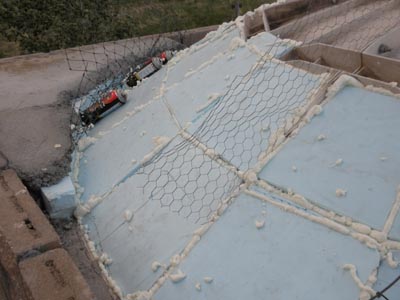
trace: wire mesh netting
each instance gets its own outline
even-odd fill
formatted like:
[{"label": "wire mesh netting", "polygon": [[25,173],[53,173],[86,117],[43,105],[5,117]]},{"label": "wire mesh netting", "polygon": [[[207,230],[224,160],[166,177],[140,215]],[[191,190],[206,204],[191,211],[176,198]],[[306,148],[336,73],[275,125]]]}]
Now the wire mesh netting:
[{"label": "wire mesh netting", "polygon": [[[238,187],[243,180],[234,173],[248,171],[261,159],[276,149],[305,116],[311,104],[317,104],[313,100],[319,88],[331,80],[333,76],[320,76],[321,73],[334,73],[328,69],[317,70],[315,64],[302,60],[284,62],[275,55],[279,48],[287,46],[287,41],[280,39],[291,39],[301,43],[302,47],[318,43],[359,51],[400,23],[398,1],[345,1],[337,5],[329,5],[328,1],[311,1],[301,12],[301,17],[284,23],[271,32],[281,38],[268,45],[261,54],[257,63],[244,75],[237,76],[233,79],[227,92],[219,98],[198,129],[178,144],[162,151],[154,158],[145,164],[139,172],[147,175],[148,180],[143,190],[146,197],[159,201],[161,206],[168,206],[170,210],[196,222],[206,223],[216,210],[219,203]],[[71,69],[84,71],[79,96],[87,93],[85,102],[79,102],[78,110],[82,111],[100,99],[102,94],[112,89],[121,88],[123,80],[130,68],[148,58],[168,49],[178,50],[185,46],[165,35],[158,35],[150,39],[136,38],[94,46],[68,50],[67,57]],[[329,9],[316,10],[322,6],[330,6]],[[177,34],[182,37],[184,31]],[[168,99],[164,98],[164,103],[168,103]],[[314,53],[307,53],[312,57]]]},{"label": "wire mesh netting", "polygon": [[[290,13],[271,9],[266,14],[270,19],[258,17],[268,6],[227,26],[241,32],[242,46],[259,57],[254,65],[243,65],[244,71],[230,80],[229,88],[213,103],[196,129],[180,128],[179,134],[168,143],[149,160],[142,164],[136,174],[146,178],[142,187],[143,197],[149,201],[157,201],[161,207],[165,207],[196,224],[207,223],[226,199],[244,183],[251,183],[252,178],[246,177],[272,153],[307,119],[310,112],[318,113],[318,107],[326,93],[326,87],[344,72],[357,75],[363,75],[376,79],[385,80],[364,70],[360,64],[351,69],[340,67],[341,56],[336,54],[336,64],[322,58],[321,49],[334,52],[347,50],[358,55],[375,41],[400,24],[400,2],[393,0],[364,0],[334,1],[321,0],[303,2]],[[75,108],[79,113],[100,100],[103,94],[112,89],[126,88],[124,81],[132,68],[166,50],[179,50],[185,47],[183,42],[186,32],[179,32],[174,35],[163,34],[148,38],[137,38],[68,50],[66,54],[71,69],[84,71]],[[270,20],[269,29],[274,38],[257,48],[248,43],[260,31],[260,19],[263,26]],[[171,100],[164,93],[159,104],[169,109]],[[214,38],[222,40],[227,37],[222,33]],[[141,207],[133,213],[140,213]],[[210,43],[209,39],[200,43]]]},{"label": "wire mesh netting", "polygon": [[[270,56],[284,43],[280,40],[270,45],[255,67],[245,75],[236,77],[228,90],[218,101],[198,130],[192,134],[196,140],[205,145],[231,166],[244,172],[253,167],[262,156],[266,156],[279,146],[307,112],[307,106],[316,94],[319,87],[326,85],[333,77],[309,76],[316,71],[313,64],[303,61],[295,69],[290,64],[285,64]],[[294,38],[302,42],[302,46],[318,42],[327,42],[329,37],[329,44],[355,50],[360,50],[387,31],[400,24],[398,3],[392,2],[387,8],[387,1],[360,1],[360,5],[355,7],[353,2],[344,2],[346,16],[329,11],[322,16],[306,12],[304,17],[289,24],[279,30],[280,38]],[[166,163],[189,155],[193,147],[191,140],[183,142],[174,149],[162,154],[142,169],[147,174],[153,188],[147,194],[162,203],[164,198],[171,197],[167,191],[171,185],[186,181],[187,175],[178,163],[172,164]],[[196,186],[181,195],[174,195],[173,201],[180,202],[189,197],[201,202],[205,199],[205,195],[213,191],[208,188],[209,179],[203,179],[200,171],[210,158],[200,151],[192,159],[194,163],[192,167]],[[370,18],[383,8],[388,12],[383,21],[378,17],[380,25],[375,22],[369,22]],[[212,195],[217,199],[223,200],[232,190],[223,195],[217,194]],[[228,179],[220,184],[228,185],[233,182]],[[171,178],[166,174],[175,174]],[[190,217],[185,211],[184,216]],[[214,166],[221,168],[220,164]],[[351,31],[354,25],[355,31]]]},{"label": "wire mesh netting", "polygon": [[[75,96],[79,100],[75,102],[74,109],[78,114],[77,116],[106,96],[108,91],[126,88],[126,80],[128,75],[131,71],[144,63],[149,58],[159,55],[162,51],[169,50],[179,50],[184,48],[184,45],[172,39],[157,35],[158,36],[147,38],[134,38],[120,41],[105,43],[98,45],[66,50],[66,56],[70,70],[82,72],[82,78]],[[82,124],[81,118],[77,118],[73,120],[79,130],[85,131],[88,124]],[[178,32],[177,36],[184,33]],[[81,137],[78,134],[77,138]]]},{"label": "wire mesh netting", "polygon": [[[67,60],[70,70],[82,72],[82,77],[79,87],[72,97],[80,100],[75,102],[74,110],[78,115],[106,96],[110,90],[126,88],[128,76],[148,63],[149,58],[156,57],[167,50],[181,50],[193,43],[197,38],[187,34],[187,28],[192,28],[197,24],[205,25],[214,24],[213,20],[228,20],[235,15],[230,1],[182,3],[166,3],[156,0],[133,3],[127,1],[118,5],[109,0],[101,4],[101,8],[112,12],[105,14],[104,19],[90,20],[86,25],[82,24],[82,32],[90,32],[92,36],[88,40],[95,42],[102,39],[107,39],[112,34],[119,36],[129,36],[128,39],[107,42],[89,46],[70,48],[65,51]],[[79,139],[82,133],[86,132],[90,121],[82,122],[81,118],[77,117],[72,119],[76,128],[74,138]],[[90,8],[85,1],[71,1],[71,7],[79,10],[79,5],[83,16]],[[244,8],[256,7],[263,2],[258,0],[244,2]],[[205,12],[207,12],[207,18],[200,19]],[[96,23],[98,28],[93,32]],[[88,1],[91,6],[92,1]]]},{"label": "wire mesh netting", "polygon": [[[75,71],[82,72],[82,77],[78,88],[74,94],[75,101],[74,110],[76,113],[73,122],[76,127],[74,138],[78,140],[90,124],[88,121],[84,122],[81,114],[90,107],[97,103],[103,98],[112,90],[126,89],[128,76],[147,62],[150,58],[158,56],[163,52],[168,50],[175,51],[180,50],[186,47],[183,43],[185,35],[185,30],[175,31],[175,29],[184,27],[181,20],[175,16],[173,9],[156,18],[158,26],[153,29],[156,32],[167,32],[165,33],[158,33],[143,37],[134,37],[122,40],[106,42],[94,45],[71,48],[65,50],[66,59],[70,70]],[[149,3],[147,9],[156,13],[162,14],[156,4]]]},{"label": "wire mesh netting", "polygon": [[168,207],[171,212],[177,213],[195,223],[203,224],[209,221],[212,215],[218,208],[220,204],[220,200],[225,198],[230,192],[238,186],[240,179],[232,172],[226,168],[222,168],[219,164],[209,157],[199,148],[193,143],[181,142],[169,151],[161,153],[158,157],[145,166],[140,172],[146,177],[146,182],[143,188],[143,192],[148,198],[159,202],[162,207]]}]

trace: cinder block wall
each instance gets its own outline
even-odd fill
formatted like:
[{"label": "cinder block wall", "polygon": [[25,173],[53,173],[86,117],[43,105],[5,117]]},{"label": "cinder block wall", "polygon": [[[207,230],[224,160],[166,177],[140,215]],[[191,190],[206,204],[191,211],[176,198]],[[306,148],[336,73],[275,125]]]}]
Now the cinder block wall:
[{"label": "cinder block wall", "polygon": [[62,249],[59,237],[18,177],[15,171],[9,169],[0,173],[0,300],[68,300],[72,299],[79,300],[95,299],[82,275],[66,251]]}]

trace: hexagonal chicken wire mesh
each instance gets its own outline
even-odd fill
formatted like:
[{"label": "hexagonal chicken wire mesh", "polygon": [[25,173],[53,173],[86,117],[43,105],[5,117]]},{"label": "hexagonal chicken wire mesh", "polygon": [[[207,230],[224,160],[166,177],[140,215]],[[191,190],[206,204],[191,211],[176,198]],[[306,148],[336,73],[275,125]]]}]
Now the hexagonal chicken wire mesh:
[{"label": "hexagonal chicken wire mesh", "polygon": [[[199,127],[192,133],[186,130],[181,135],[182,141],[162,151],[155,157],[141,167],[139,173],[146,176],[147,180],[143,187],[143,193],[150,200],[158,201],[161,206],[194,222],[206,223],[224,200],[244,181],[235,173],[248,171],[263,158],[275,150],[282,143],[305,116],[321,86],[326,85],[335,75],[336,71],[320,60],[312,61],[299,58],[283,61],[282,57],[275,57],[276,50],[286,45],[286,39],[296,40],[301,47],[321,43],[335,47],[360,51],[388,30],[400,25],[400,4],[395,0],[361,1],[343,1],[332,5],[328,10],[316,8],[326,5],[329,1],[310,1],[298,18],[278,22],[279,26],[272,28],[271,32],[280,38],[267,46],[256,64],[244,75],[235,77],[226,93],[220,96]],[[105,91],[121,81],[121,77],[134,62],[137,57],[143,57],[145,51],[154,51],[154,46],[142,51],[139,38],[126,44],[111,43],[111,50],[104,45],[100,60],[98,50],[87,50],[91,58],[86,57],[86,50],[79,50],[78,58],[86,73],[92,65],[97,72],[105,67],[106,72],[101,71]],[[158,38],[157,43],[161,43],[162,38]],[[307,53],[312,56],[317,53]],[[361,70],[354,70],[355,74]]]}]

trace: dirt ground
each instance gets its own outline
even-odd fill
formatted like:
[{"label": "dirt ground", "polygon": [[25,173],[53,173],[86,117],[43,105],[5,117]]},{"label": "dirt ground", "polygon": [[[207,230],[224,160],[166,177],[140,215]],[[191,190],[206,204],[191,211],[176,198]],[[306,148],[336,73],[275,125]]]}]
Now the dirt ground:
[{"label": "dirt ground", "polygon": [[[0,168],[9,167],[14,168],[22,179],[31,188],[36,189],[41,186],[55,183],[67,174],[70,162],[69,155],[71,147],[70,128],[70,122],[72,110],[68,96],[68,92],[78,88],[81,73],[70,71],[66,62],[64,53],[60,51],[55,53],[24,56],[0,60],[0,89],[2,97],[0,101]],[[56,143],[62,146],[55,149]]]}]

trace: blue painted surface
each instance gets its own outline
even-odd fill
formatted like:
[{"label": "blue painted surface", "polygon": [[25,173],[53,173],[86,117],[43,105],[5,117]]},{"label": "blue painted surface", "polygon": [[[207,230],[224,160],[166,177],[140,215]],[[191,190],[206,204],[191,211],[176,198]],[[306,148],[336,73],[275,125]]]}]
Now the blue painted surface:
[{"label": "blue painted surface", "polygon": [[[182,85],[174,86],[174,84],[185,79],[184,76],[188,70],[201,64],[215,55],[215,51],[226,50],[234,37],[238,36],[238,31],[229,29],[227,36],[216,39],[207,43],[207,47],[204,47],[190,55],[185,56],[177,65],[166,66],[136,87],[129,91],[128,102],[104,118],[89,132],[89,136],[99,139],[95,143],[86,149],[80,162],[79,183],[85,189],[81,199],[82,203],[87,201],[91,195],[102,195],[111,190],[112,186],[119,183],[135,173],[139,167],[139,163],[145,155],[154,149],[153,137],[161,136],[174,137],[177,133],[179,128],[175,123],[167,107],[159,97],[160,89],[164,79],[168,80],[165,85],[170,89],[164,99],[169,99],[168,95],[172,94],[173,99],[180,97],[180,105],[185,111],[181,120],[182,124],[191,121],[196,115],[194,106],[202,106],[207,102],[208,94],[203,97],[198,97],[196,102],[190,106],[191,102],[188,98],[187,86],[191,95],[198,89],[189,83]],[[138,113],[128,116],[135,108],[147,103],[151,100],[155,101]],[[123,119],[127,119],[118,126],[115,125]],[[256,55],[249,55],[253,60]],[[213,78],[206,78],[211,83]],[[167,77],[167,67],[170,69]],[[222,84],[218,81],[215,85]],[[136,163],[131,162],[136,159]],[[204,110],[201,114],[205,114]]]},{"label": "blue painted surface", "polygon": [[[251,52],[245,48],[239,48],[234,51],[227,53],[197,72],[183,79],[183,83],[173,87],[165,93],[165,98],[171,106],[177,118],[183,127],[188,122],[192,121],[200,115],[203,116],[204,112],[202,109],[207,102],[210,95],[216,93],[222,96],[229,90],[232,81],[237,76],[242,76],[246,74],[255,63],[259,60],[259,56]],[[201,58],[200,62],[206,62],[212,59],[212,56],[206,56]],[[190,129],[191,133],[196,130],[200,122],[196,122]],[[186,72],[190,72],[188,65],[184,71],[181,64],[177,64],[176,67],[180,66],[180,71]],[[233,58],[229,58],[232,53],[234,54]]]},{"label": "blue painted surface", "polygon": [[[292,110],[305,102],[307,93],[319,84],[319,78],[289,66],[283,66],[272,63],[265,66],[265,70],[255,72],[250,80],[246,83],[249,87],[237,84],[242,80],[240,76],[234,80],[237,75],[244,76],[261,57],[244,47],[229,50],[233,38],[240,38],[237,29],[228,28],[225,35],[203,41],[206,46],[200,48],[189,55],[183,56],[178,63],[166,66],[136,87],[129,91],[128,102],[105,117],[89,132],[89,136],[97,138],[96,142],[85,150],[80,162],[79,183],[85,189],[80,201],[85,202],[93,195],[102,195],[108,192],[111,188],[136,172],[143,157],[154,148],[153,137],[160,136],[174,137],[179,129],[170,113],[172,113],[183,127],[189,122],[193,122],[188,131],[192,133],[201,125],[207,127],[219,126],[219,124],[211,124],[203,119],[218,107],[218,101],[226,102],[229,94],[206,106],[210,94],[217,93],[223,95],[231,88],[237,86],[235,90],[245,88],[245,93],[239,93],[226,107],[234,112],[234,118],[241,119],[241,105],[246,102],[242,98],[252,99],[249,105],[258,110],[257,103],[273,97],[273,89],[268,89],[270,85],[277,86],[282,92],[278,99],[272,100]],[[208,140],[207,144],[221,153],[236,166],[245,169],[256,161],[259,153],[268,146],[268,139],[261,129],[265,122],[258,122],[235,135],[235,141],[228,139],[229,128],[219,135]],[[220,52],[224,55],[191,76],[184,75],[211,59]],[[250,85],[258,81],[258,94],[252,98],[248,96]],[[288,104],[284,96],[290,95],[294,89],[297,93],[300,88],[303,92],[303,98],[291,97]],[[154,101],[138,113],[132,114],[136,107],[150,102]],[[274,124],[281,115],[275,114],[268,123]],[[165,93],[161,100],[159,96],[161,87],[165,83]],[[253,43],[264,35],[252,39]],[[237,127],[235,121],[228,126]],[[270,82],[264,81],[265,77],[270,77]],[[117,122],[127,119],[117,127]],[[226,140],[221,144],[220,139]]]},{"label": "blue painted surface", "polygon": [[[153,262],[156,261],[169,266],[169,261],[172,256],[179,253],[190,240],[193,232],[200,226],[177,214],[171,213],[167,207],[160,207],[159,203],[155,201],[151,201],[138,210],[136,210],[131,222],[123,222],[122,214],[114,214],[114,219],[108,224],[111,226],[117,222],[121,223],[107,236],[102,236],[99,248],[113,259],[113,263],[108,268],[111,275],[125,294],[132,293],[136,291],[149,289],[163,272],[161,267],[157,272],[153,272],[151,268]],[[102,224],[98,231],[104,230],[105,221],[101,216],[97,217],[95,213],[93,222],[98,225]],[[99,238],[93,230],[91,236],[95,241],[99,241]],[[106,199],[110,202],[116,199]],[[134,202],[132,197],[130,202]],[[131,208],[128,204],[127,208]]]},{"label": "blue painted surface", "polygon": [[[394,280],[400,275],[400,265],[396,268],[392,268],[388,265],[386,261],[382,261],[378,271],[377,281],[373,287],[377,291],[381,291],[389,285]],[[386,292],[383,294],[389,299],[395,299],[393,300],[399,299],[400,291],[400,282],[398,282]],[[400,262],[400,251],[393,251],[393,259],[398,262]]]},{"label": "blue painted surface", "polygon": [[[118,126],[108,128],[109,132],[103,136],[95,135],[98,140],[86,149],[80,163],[79,183],[85,188],[82,200],[85,201],[92,195],[101,195],[110,190],[112,186],[120,182],[129,173],[137,169],[138,165],[145,155],[152,151],[156,146],[153,141],[153,137],[158,136],[165,136],[171,138],[177,134],[178,129],[171,119],[166,108],[159,100],[152,103],[140,112],[134,115]],[[115,111],[116,115],[112,116],[116,123],[125,116],[124,111]],[[136,159],[136,163],[131,162]],[[115,118],[119,116],[120,119]]]},{"label": "blue painted surface", "polygon": [[[230,91],[219,99],[220,103],[215,106],[213,114],[202,125],[202,131],[194,134],[210,148],[214,149],[226,159],[241,170],[246,170],[252,167],[258,160],[259,155],[268,147],[268,142],[271,132],[275,132],[279,127],[284,125],[284,120],[288,119],[294,115],[295,110],[306,104],[312,91],[320,85],[321,77],[307,73],[299,69],[272,61],[267,61],[263,66],[252,72],[249,78],[242,79],[238,78],[237,82],[233,83]],[[262,128],[269,128],[267,131]]]},{"label": "blue painted surface", "polygon": [[[342,270],[343,265],[348,263],[356,265],[361,280],[365,282],[370,273],[379,263],[379,254],[351,238],[337,233],[324,227],[283,211],[270,204],[264,204],[258,199],[242,194],[234,202],[220,219],[216,222],[182,263],[179,267],[188,277],[178,284],[167,281],[155,296],[155,300],[184,299],[246,299],[250,300],[267,299],[302,299],[351,300],[358,299],[359,291],[348,272]],[[257,230],[254,223],[256,219],[265,221],[264,228]],[[206,275],[215,278],[211,284],[207,284],[202,280]],[[201,282],[202,288],[200,292],[195,289],[196,282]],[[267,216],[261,215],[264,209]]]},{"label": "blue painted surface", "polygon": [[[235,175],[206,156],[201,155],[201,150],[184,143],[182,138],[176,137],[162,152],[159,160],[129,177],[122,183],[84,218],[84,224],[88,225],[90,239],[95,242],[99,250],[105,252],[114,260],[109,267],[110,272],[124,293],[132,293],[136,291],[150,288],[163,271],[154,272],[150,269],[152,262],[157,261],[168,265],[171,256],[180,252],[189,241],[193,232],[215,212],[219,204],[226,196],[225,192],[229,189],[229,185],[238,185],[239,181]],[[128,222],[123,218],[126,210],[132,211],[133,215],[132,221]],[[183,151],[179,155],[180,159],[176,159],[172,152]],[[158,198],[158,188],[163,190],[162,198]],[[187,190],[196,187],[190,194]],[[152,172],[154,166],[156,171]]]},{"label": "blue painted surface", "polygon": [[171,69],[167,79],[167,85],[170,86],[174,84],[179,84],[187,78],[185,76],[187,72],[191,70],[195,70],[205,62],[211,59],[219,53],[223,53],[228,50],[232,40],[233,39],[240,36],[239,31],[237,28],[231,26],[226,28],[215,36],[210,36],[202,40],[195,44],[198,50],[193,51],[181,58],[179,62]]},{"label": "blue painted surface", "polygon": [[[243,78],[260,59],[259,55],[243,46],[231,49],[232,40],[239,37],[238,31],[229,29],[227,35],[214,40],[202,42],[208,45],[191,54],[186,56],[175,66],[169,71],[167,84],[170,88],[165,95],[165,98],[171,106],[182,127],[189,122],[193,123],[189,128],[189,132],[193,133],[201,126],[208,126],[212,124],[203,124],[209,110],[215,110],[216,101],[205,107],[209,96],[216,93],[221,95],[221,100],[225,103],[230,95],[226,95],[229,90],[235,90],[236,86],[245,90],[236,102],[226,106],[236,106],[239,102],[251,88],[240,85],[240,81],[248,82],[248,86],[259,81],[258,92],[265,91],[269,86],[267,81],[263,82],[263,78],[269,78],[273,81],[271,85],[286,83],[282,90],[284,95],[297,86],[300,82],[306,85],[304,93],[306,96],[312,83],[317,83],[315,76],[304,77],[306,73],[290,67],[282,67],[275,64],[270,65],[267,63],[264,70],[255,72],[250,80]],[[283,42],[277,47],[267,47],[266,44],[280,40],[270,34],[265,33],[257,35],[248,41],[249,45],[256,46],[263,53],[268,53],[277,56],[281,55],[290,48],[288,44]],[[273,89],[261,96],[264,100],[270,98],[273,93]],[[293,73],[299,74],[297,82],[292,82]],[[274,78],[274,74],[280,74],[281,78]],[[236,109],[231,107],[232,111]]]},{"label": "blue painted surface", "polygon": [[[381,230],[396,197],[396,188],[400,181],[400,130],[400,101],[395,98],[353,87],[345,87],[330,101],[325,105],[323,113],[315,118],[300,131],[298,135],[289,141],[283,148],[264,168],[258,175],[263,179],[282,187],[291,188],[317,204],[367,224]],[[346,196],[338,198],[335,194],[337,187],[348,191]],[[344,159],[343,165],[334,167],[335,161],[340,158]],[[317,141],[317,135],[324,134],[327,138],[322,141]],[[294,164],[297,168],[297,172],[291,171]],[[379,157],[387,157],[387,161],[381,161]]]},{"label": "blue painted surface", "polygon": [[[256,162],[259,154],[268,147],[268,138],[295,109],[306,103],[308,94],[320,85],[321,78],[290,66],[269,61],[241,83],[241,76],[248,72],[259,56],[245,47],[229,50],[233,38],[238,36],[238,30],[227,30],[228,34],[214,40],[210,37],[202,42],[205,46],[184,57],[175,65],[169,65],[129,92],[129,102],[102,120],[88,134],[99,139],[84,152],[80,167],[79,184],[85,188],[83,202],[91,195],[113,191],[82,220],[89,228],[89,234],[100,250],[108,254],[114,261],[107,269],[125,294],[150,288],[163,271],[151,271],[151,263],[156,260],[168,264],[171,256],[182,251],[196,229],[205,222],[231,189],[240,185],[240,179],[192,145],[176,135],[179,129],[171,115],[183,126],[192,121],[189,132],[194,133],[201,124],[208,130],[196,136],[240,169],[246,170]],[[357,299],[359,291],[350,277],[340,266],[347,263],[355,264],[363,282],[378,264],[379,255],[353,239],[278,209],[246,195],[241,195],[203,238],[180,267],[189,276],[179,284],[166,282],[154,299],[262,299],[267,296],[277,299]],[[345,88],[327,105],[324,113],[316,118],[272,160],[259,176],[276,184],[291,188],[321,205],[353,217],[378,228],[382,225],[395,198],[395,187],[399,182],[399,133],[393,128],[400,128],[398,100],[354,88]],[[141,169],[138,162],[155,147],[152,140],[156,135],[174,138],[146,168]],[[278,56],[287,51],[287,44],[272,49],[267,43],[276,42],[269,34],[260,34],[247,41]],[[221,52],[226,54],[192,75],[184,76]],[[208,96],[212,93],[224,94],[229,88],[229,93],[207,106]],[[135,115],[127,115],[136,107],[151,100],[155,101]],[[339,187],[349,190],[346,198],[336,198],[335,190]],[[265,228],[256,230],[254,219],[266,219]],[[127,209],[135,215],[128,223],[122,216]],[[214,283],[206,284],[202,280],[205,275],[214,277]],[[341,167],[330,167],[339,158],[345,159]],[[320,133],[329,137],[323,142],[315,142]],[[197,281],[202,282],[202,291],[197,291],[194,286]],[[217,118],[204,119],[215,111]],[[297,173],[292,173],[292,164],[297,166]],[[397,219],[392,234],[400,226]],[[279,202],[284,199],[267,194]],[[265,126],[270,126],[270,133],[263,131]],[[385,162],[378,159],[382,156],[389,157]],[[113,125],[126,118],[122,125]],[[165,94],[159,99],[160,88]],[[267,215],[263,216],[261,210],[267,210]]]}]

